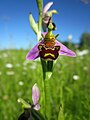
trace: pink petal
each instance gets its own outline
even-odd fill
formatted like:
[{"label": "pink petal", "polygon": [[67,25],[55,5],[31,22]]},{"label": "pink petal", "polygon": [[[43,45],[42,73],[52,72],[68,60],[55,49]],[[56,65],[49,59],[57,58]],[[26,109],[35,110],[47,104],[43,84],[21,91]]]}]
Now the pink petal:
[{"label": "pink petal", "polygon": [[36,82],[32,88],[32,96],[33,104],[36,106],[38,103],[40,97],[40,93],[39,88],[38,89]]},{"label": "pink petal", "polygon": [[69,49],[61,43],[56,40],[56,42],[55,46],[58,45],[56,46],[60,46],[59,54],[62,55],[74,57],[76,57],[75,51],[74,53],[73,51]]},{"label": "pink petal", "polygon": [[45,35],[48,33],[46,32],[42,32],[42,34],[45,38]]},{"label": "pink petal", "polygon": [[53,4],[53,2],[48,2],[50,3],[47,3],[43,9],[43,14],[45,14]]},{"label": "pink petal", "polygon": [[39,57],[39,54],[38,45],[43,42],[41,41],[39,42],[30,50],[26,56],[26,59],[29,60],[33,60]]},{"label": "pink petal", "polygon": [[38,111],[40,109],[40,105],[38,104],[36,105],[35,105],[34,109]]}]

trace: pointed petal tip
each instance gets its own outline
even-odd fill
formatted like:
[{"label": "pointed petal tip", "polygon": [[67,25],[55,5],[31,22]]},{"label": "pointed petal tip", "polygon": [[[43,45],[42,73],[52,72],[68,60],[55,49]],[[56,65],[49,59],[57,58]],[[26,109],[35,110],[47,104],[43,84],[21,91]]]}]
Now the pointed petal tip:
[{"label": "pointed petal tip", "polygon": [[29,56],[29,52],[26,56],[26,60],[33,60],[32,57]]},{"label": "pointed petal tip", "polygon": [[44,6],[43,11],[43,13],[46,13],[53,4],[53,2],[49,2]]},{"label": "pointed petal tip", "polygon": [[35,87],[37,86],[37,83],[36,83],[32,86]]},{"label": "pointed petal tip", "polygon": [[59,54],[62,55],[72,57],[76,57],[76,53],[71,50],[68,49],[67,51],[63,51],[61,50]]},{"label": "pointed petal tip", "polygon": [[76,57],[76,53],[74,51],[70,50],[69,51],[69,56],[72,57]]},{"label": "pointed petal tip", "polygon": [[76,57],[76,53],[74,52],[72,57]]},{"label": "pointed petal tip", "polygon": [[59,54],[61,55],[73,57],[76,57],[76,53],[68,48],[60,42],[58,41],[56,41],[56,45],[60,46]]}]

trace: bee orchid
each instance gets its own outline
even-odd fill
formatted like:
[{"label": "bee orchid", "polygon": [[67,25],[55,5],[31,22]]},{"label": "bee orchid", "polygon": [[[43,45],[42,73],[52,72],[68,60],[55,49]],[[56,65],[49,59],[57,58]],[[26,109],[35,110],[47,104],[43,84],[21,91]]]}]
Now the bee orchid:
[{"label": "bee orchid", "polygon": [[[63,55],[68,56],[75,57],[76,55],[73,51],[69,49],[61,43],[58,41],[56,39],[58,35],[55,36],[52,32],[54,29],[55,31],[55,27],[56,27],[54,23],[52,22],[52,18],[50,17],[47,25],[48,31],[49,32],[44,32],[44,34],[42,34],[43,39],[34,46],[34,48],[32,48],[32,50],[27,54],[26,59],[29,60],[33,60],[39,57],[45,60],[51,60],[49,61],[54,60],[56,60],[57,59],[59,55]],[[48,9],[53,3],[49,3],[45,6],[44,10],[45,14]]]},{"label": "bee orchid", "polygon": [[38,58],[39,57],[43,58],[41,59],[49,60],[53,60],[57,59],[59,55],[70,56],[71,57],[75,57],[76,55],[74,51],[73,53],[73,51],[69,49],[60,42],[56,40],[56,36],[53,35],[53,34],[49,36],[48,34],[50,33],[45,34],[47,33],[43,34],[45,35],[45,38],[36,44],[30,51],[30,53],[29,51],[26,57],[27,60],[34,60]]},{"label": "bee orchid", "polygon": [[32,105],[28,103],[21,98],[18,99],[18,102],[22,103],[24,108],[24,112],[19,116],[18,120],[32,120],[34,117],[36,120],[38,116],[39,118],[39,114],[37,112],[40,108],[40,106],[38,102],[40,97],[40,93],[39,88],[38,89],[36,82],[32,88],[32,98],[33,104]]}]

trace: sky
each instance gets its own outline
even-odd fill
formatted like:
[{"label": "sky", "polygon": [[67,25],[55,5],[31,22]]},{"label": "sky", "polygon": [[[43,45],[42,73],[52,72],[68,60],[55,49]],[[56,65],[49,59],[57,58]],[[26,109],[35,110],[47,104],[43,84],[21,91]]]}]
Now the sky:
[{"label": "sky", "polygon": [[[36,21],[38,21],[38,10],[36,2],[36,0],[0,0],[0,49],[15,48],[19,49],[22,48],[26,49],[32,47],[37,43],[36,36],[30,26],[29,20],[28,18],[30,11],[32,14]],[[43,0],[43,6],[49,2],[53,1],[53,4],[50,10],[55,9],[57,10],[58,14],[53,16],[52,20],[55,22],[57,28],[54,34],[59,34],[59,35],[58,39],[62,41],[66,41],[68,40],[68,36],[72,38],[72,42],[77,43],[78,43],[80,42],[80,38],[82,34],[82,33],[86,32],[90,33],[90,0]]]}]

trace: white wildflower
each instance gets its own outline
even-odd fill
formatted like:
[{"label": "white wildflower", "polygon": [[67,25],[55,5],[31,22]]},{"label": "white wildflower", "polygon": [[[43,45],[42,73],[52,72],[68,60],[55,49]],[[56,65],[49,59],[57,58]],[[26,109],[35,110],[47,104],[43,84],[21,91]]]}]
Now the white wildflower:
[{"label": "white wildflower", "polygon": [[84,65],[83,70],[87,71],[89,69],[87,68],[89,67],[85,66]]},{"label": "white wildflower", "polygon": [[32,70],[36,69],[36,64],[32,64],[31,66],[30,64],[30,69],[34,69]]},{"label": "white wildflower", "polygon": [[87,49],[80,51],[78,49],[77,54],[79,56],[83,56],[89,53],[89,50]]},{"label": "white wildflower", "polygon": [[0,70],[0,75],[2,75],[2,72]]},{"label": "white wildflower", "polygon": [[78,80],[79,78],[79,76],[77,75],[73,75],[73,80]]},{"label": "white wildflower", "polygon": [[3,56],[4,58],[8,57],[8,54],[4,53],[3,52]]},{"label": "white wildflower", "polygon": [[25,66],[29,63],[31,63],[27,60],[26,59],[23,63],[24,67]]},{"label": "white wildflower", "polygon": [[19,84],[21,86],[25,85],[24,84],[24,82],[23,81],[19,81],[18,85]]},{"label": "white wildflower", "polygon": [[10,63],[8,63],[4,66],[6,66],[6,68],[13,68],[13,65]]},{"label": "white wildflower", "polygon": [[16,73],[13,71],[7,71],[6,74],[9,75],[14,75]]}]

